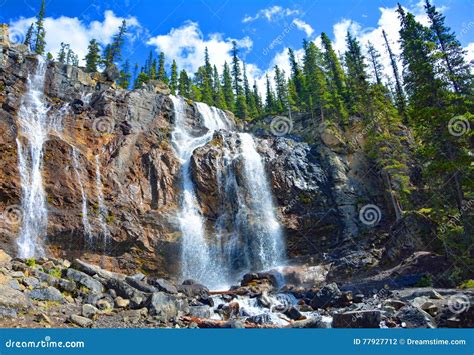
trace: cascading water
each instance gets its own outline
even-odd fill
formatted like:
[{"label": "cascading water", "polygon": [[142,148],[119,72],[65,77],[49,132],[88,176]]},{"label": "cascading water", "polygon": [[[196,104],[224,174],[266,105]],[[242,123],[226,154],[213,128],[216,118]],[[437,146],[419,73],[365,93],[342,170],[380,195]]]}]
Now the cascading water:
[{"label": "cascading water", "polygon": [[[49,133],[48,112],[49,107],[45,104],[44,91],[45,75],[47,66],[42,58],[38,57],[36,72],[28,78],[28,84],[27,91],[22,99],[18,116],[19,134],[17,138],[18,160],[18,165],[21,181],[22,191],[21,202],[23,217],[19,237],[17,242],[19,256],[25,258],[44,255],[44,250],[42,244],[42,239],[46,234],[48,219],[47,205],[42,176],[43,156],[43,147]],[[22,142],[23,137],[27,142]]]},{"label": "cascading water", "polygon": [[97,154],[95,157],[96,183],[96,188],[98,203],[98,215],[99,223],[101,227],[102,231],[103,243],[104,251],[106,253],[109,242],[110,237],[110,233],[106,221],[108,214],[107,208],[106,208],[104,199],[103,190],[102,178],[100,170],[100,162],[99,157]]},{"label": "cascading water", "polygon": [[[186,126],[185,102],[182,98],[172,97],[175,114],[175,126],[172,136],[173,145],[182,165],[182,194],[181,207],[178,215],[182,238],[182,277],[195,279],[213,288],[223,287],[236,279],[238,273],[253,270],[264,270],[281,264],[284,258],[282,233],[274,212],[271,192],[261,158],[256,149],[252,136],[244,133],[239,134],[241,153],[237,156],[229,152],[225,146],[222,156],[222,171],[217,171],[221,204],[220,214],[215,224],[215,237],[206,237],[205,223],[200,211],[191,175],[190,164],[194,150],[208,143],[213,137],[215,130],[234,130],[234,125],[223,111],[202,103],[195,103],[202,120],[202,126],[207,129],[204,133],[193,135],[192,130]],[[234,163],[237,158],[243,161],[243,187],[238,184]]]},{"label": "cascading water", "polygon": [[80,189],[82,200],[82,209],[81,209],[83,228],[84,226],[84,233],[87,238],[87,242],[89,246],[92,246],[93,238],[92,229],[89,221],[88,214],[88,207],[87,198],[82,181],[82,168],[79,161],[77,150],[73,146],[72,150],[72,154],[73,166],[78,182]]}]

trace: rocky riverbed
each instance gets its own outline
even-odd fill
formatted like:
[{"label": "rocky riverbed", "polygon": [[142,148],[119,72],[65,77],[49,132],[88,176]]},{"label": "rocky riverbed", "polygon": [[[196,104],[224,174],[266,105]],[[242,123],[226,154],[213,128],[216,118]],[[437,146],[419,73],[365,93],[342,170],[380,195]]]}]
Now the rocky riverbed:
[{"label": "rocky riverbed", "polygon": [[[350,286],[323,282],[316,286],[304,286],[295,284],[295,269],[288,268],[244,275],[239,285],[232,286],[227,290],[212,290],[190,279],[178,284],[172,280],[146,276],[140,273],[129,276],[109,271],[77,259],[71,262],[67,260],[50,258],[28,259],[13,258],[0,249],[0,327],[92,327],[97,328],[122,327],[225,328],[268,328],[272,327],[297,328],[425,328],[448,327],[474,327],[474,291],[426,287],[412,287],[400,289],[383,288],[368,290],[363,293],[346,290]],[[300,281],[309,269],[304,270],[299,267]]]}]

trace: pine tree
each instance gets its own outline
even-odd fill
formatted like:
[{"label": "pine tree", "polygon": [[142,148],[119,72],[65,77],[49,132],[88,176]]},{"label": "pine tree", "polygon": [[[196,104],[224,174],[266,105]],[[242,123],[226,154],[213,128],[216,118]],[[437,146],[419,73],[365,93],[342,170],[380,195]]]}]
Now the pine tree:
[{"label": "pine tree", "polygon": [[141,71],[134,82],[134,89],[138,89],[142,88],[144,84],[148,83],[150,79],[147,74],[143,71]]},{"label": "pine tree", "polygon": [[266,89],[265,108],[265,112],[268,114],[276,113],[274,112],[278,109],[276,107],[275,96],[273,92],[268,74],[266,76]]},{"label": "pine tree", "polygon": [[86,62],[86,70],[89,72],[97,72],[98,70],[98,66],[100,62],[100,50],[99,45],[95,39],[92,39],[89,43],[88,48],[88,52],[84,59]]},{"label": "pine tree", "polygon": [[236,98],[237,97],[242,94],[242,88],[241,83],[242,81],[240,65],[240,61],[238,57],[238,50],[236,41],[233,41],[232,44],[233,45],[232,52],[232,69],[233,87]]},{"label": "pine tree", "polygon": [[120,76],[118,80],[118,86],[124,89],[128,89],[130,85],[131,76],[130,71],[130,64],[128,59],[127,59],[124,64],[121,71],[120,72]]},{"label": "pine tree", "polygon": [[60,48],[60,49],[57,56],[60,63],[65,64],[68,51],[69,51],[69,45],[62,42],[61,41]]},{"label": "pine tree", "polygon": [[292,87],[290,97],[297,107],[303,110],[305,94],[305,88],[304,77],[303,72],[296,60],[294,52],[290,47],[288,50],[289,58],[291,69],[291,84],[288,85]]},{"label": "pine tree", "polygon": [[430,4],[429,0],[426,0],[425,9],[430,21],[430,28],[434,34],[434,38],[441,58],[441,64],[444,68],[444,75],[446,76],[446,80],[450,82],[454,90],[458,94],[466,94],[472,91],[472,77],[469,66],[466,62],[465,57],[465,52],[460,43],[456,38],[455,34],[451,32],[450,28],[445,25],[445,16],[438,12],[435,6]]},{"label": "pine tree", "polygon": [[327,81],[323,69],[323,61],[322,54],[313,42],[307,42],[306,39],[303,43],[304,52],[304,65],[303,69],[305,80],[305,86],[304,95],[305,105],[310,112],[319,114],[321,120],[324,120],[327,112],[333,115],[337,115],[338,110],[331,105],[331,95],[328,89]]},{"label": "pine tree", "polygon": [[206,46],[205,51],[205,62],[204,66],[201,71],[201,97],[202,101],[209,105],[213,105],[214,101],[213,92],[213,70],[211,65],[208,50]]},{"label": "pine tree", "polygon": [[275,81],[276,95],[276,99],[275,106],[278,113],[283,113],[288,109],[287,100],[287,86],[284,74],[280,69],[277,64],[274,68],[275,72]]},{"label": "pine tree", "polygon": [[120,61],[122,57],[122,48],[124,43],[125,37],[127,30],[126,20],[123,20],[121,25],[119,28],[118,33],[113,36],[112,41],[109,45],[107,45],[105,49],[104,54],[103,62],[106,68],[111,66],[115,63]]},{"label": "pine tree", "polygon": [[380,62],[380,58],[381,56],[380,54],[375,48],[371,42],[368,42],[368,46],[367,50],[369,55],[374,75],[376,82],[376,84],[380,85],[382,84],[382,80],[383,66]]},{"label": "pine tree", "polygon": [[216,66],[214,64],[213,69],[213,105],[217,107],[225,110],[227,107],[222,87],[220,80],[218,71]]},{"label": "pine tree", "polygon": [[247,118],[248,116],[248,110],[245,97],[242,93],[241,95],[237,96],[236,103],[235,112],[237,117],[243,120]]},{"label": "pine tree", "polygon": [[255,99],[250,88],[250,87],[247,75],[246,66],[244,62],[243,65],[243,90],[245,98],[247,108],[249,116],[254,117],[257,115],[257,110],[256,106]]},{"label": "pine tree", "polygon": [[227,62],[224,63],[223,76],[223,91],[226,104],[228,110],[233,111],[234,109],[234,100],[233,83],[231,74],[230,69],[227,63]]},{"label": "pine tree", "polygon": [[156,79],[162,82],[167,84],[168,83],[168,79],[165,68],[165,54],[162,52],[161,51],[159,55],[158,66],[157,75]]},{"label": "pine tree", "polygon": [[179,82],[178,89],[179,95],[188,98],[190,98],[191,94],[190,89],[191,91],[191,86],[189,76],[188,78],[187,72],[183,69],[180,73],[179,78]]},{"label": "pine tree", "polygon": [[255,80],[253,86],[253,91],[252,96],[253,94],[256,110],[256,115],[261,115],[263,111],[263,106],[261,97],[258,90],[257,83]]},{"label": "pine tree", "polygon": [[34,23],[32,23],[28,29],[26,34],[25,36],[24,45],[25,45],[30,49],[31,47],[34,28]]},{"label": "pine tree", "polygon": [[398,69],[397,61],[395,56],[392,50],[387,37],[386,33],[383,29],[382,32],[386,46],[388,52],[395,82],[396,105],[400,115],[401,117],[402,115],[405,125],[408,121],[408,116],[406,108],[406,99]]},{"label": "pine tree", "polygon": [[172,95],[176,95],[176,93],[178,89],[178,73],[177,64],[175,60],[173,60],[171,67],[170,87],[170,90]]},{"label": "pine tree", "polygon": [[367,75],[366,71],[367,67],[360,45],[357,39],[348,32],[346,37],[347,49],[345,53],[345,63],[347,70],[348,100],[349,104],[348,106],[351,114],[363,117],[367,107],[369,98],[367,94],[369,90],[369,85],[367,79]]},{"label": "pine tree", "polygon": [[329,74],[329,90],[331,97],[332,105],[335,110],[340,123],[346,126],[348,115],[347,110],[345,106],[348,100],[344,74],[339,60],[333,48],[330,40],[325,33],[321,33],[321,37],[324,49],[325,49],[324,56],[324,62]]},{"label": "pine tree", "polygon": [[36,29],[35,52],[40,55],[44,55],[46,43],[45,38],[46,33],[45,32],[44,26],[45,6],[45,0],[42,0],[40,10],[37,16],[37,20],[35,25]]}]

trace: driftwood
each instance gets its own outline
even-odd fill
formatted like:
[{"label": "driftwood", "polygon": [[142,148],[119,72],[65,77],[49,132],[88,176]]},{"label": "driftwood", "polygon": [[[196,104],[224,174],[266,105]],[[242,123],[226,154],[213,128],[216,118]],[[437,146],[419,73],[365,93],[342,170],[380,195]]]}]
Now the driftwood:
[{"label": "driftwood", "polygon": [[[189,316],[184,316],[180,319],[186,322],[192,322],[196,323],[199,328],[229,328],[229,322],[222,320],[214,320]],[[242,322],[244,328],[278,328],[274,325],[262,325],[254,323],[248,322]]]}]

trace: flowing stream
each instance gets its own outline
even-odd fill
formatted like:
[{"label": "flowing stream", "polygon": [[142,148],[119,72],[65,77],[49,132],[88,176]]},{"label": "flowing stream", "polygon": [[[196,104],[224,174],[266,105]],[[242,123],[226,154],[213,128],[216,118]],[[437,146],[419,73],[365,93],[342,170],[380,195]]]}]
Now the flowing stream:
[{"label": "flowing stream", "polygon": [[35,74],[29,76],[27,90],[22,99],[18,115],[19,133],[17,138],[18,164],[22,188],[21,203],[23,218],[17,243],[19,256],[25,258],[44,255],[42,240],[46,234],[48,220],[47,203],[43,183],[42,171],[43,165],[43,148],[49,132],[48,109],[44,95],[45,74],[47,66],[43,58],[39,57]]},{"label": "flowing stream", "polygon": [[[221,205],[213,235],[207,235],[205,220],[201,213],[191,174],[190,165],[193,152],[210,141],[217,130],[234,131],[234,124],[223,111],[202,103],[195,104],[201,120],[201,127],[190,126],[192,122],[186,121],[186,102],[181,98],[172,96],[175,114],[175,126],[172,135],[172,140],[176,153],[182,164],[182,192],[181,205],[178,216],[182,239],[181,266],[183,279],[195,279],[212,288],[224,288],[236,280],[240,273],[252,270],[264,270],[280,265],[284,258],[281,229],[275,215],[271,192],[261,158],[256,149],[253,137],[246,133],[239,133],[240,151],[237,155],[224,147],[222,166],[217,172]],[[240,159],[243,163],[242,178],[238,179],[234,163]]]}]

